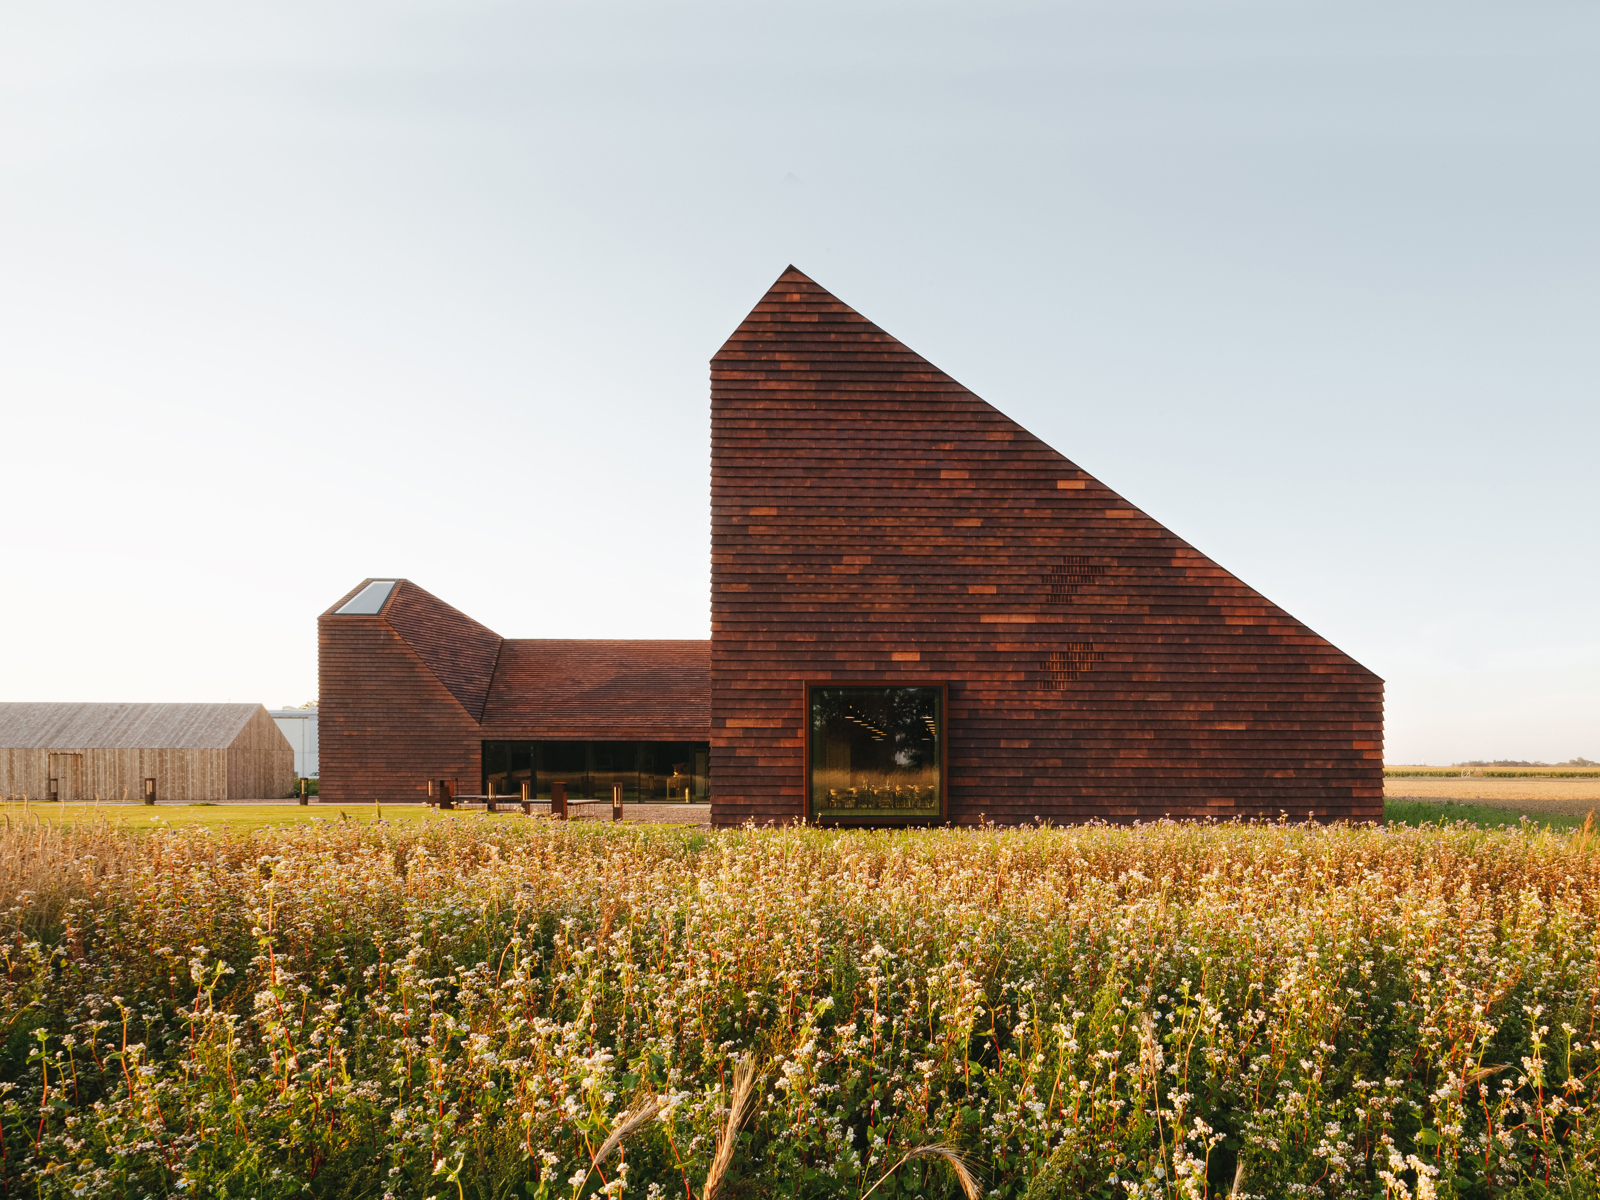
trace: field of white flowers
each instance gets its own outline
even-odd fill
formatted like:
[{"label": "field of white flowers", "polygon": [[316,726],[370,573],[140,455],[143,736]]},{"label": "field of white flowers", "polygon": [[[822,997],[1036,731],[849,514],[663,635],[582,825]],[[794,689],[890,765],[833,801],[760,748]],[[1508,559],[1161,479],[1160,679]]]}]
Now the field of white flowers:
[{"label": "field of white flowers", "polygon": [[[687,831],[529,821],[436,828],[331,826],[228,835],[9,824],[0,839],[5,971],[0,1000],[0,1182],[7,1197],[674,1198],[993,1197],[1595,1197],[1599,1164],[1600,851],[1586,833],[1233,825],[919,832]],[[731,1104],[742,1064],[752,1080],[746,1104]]]}]

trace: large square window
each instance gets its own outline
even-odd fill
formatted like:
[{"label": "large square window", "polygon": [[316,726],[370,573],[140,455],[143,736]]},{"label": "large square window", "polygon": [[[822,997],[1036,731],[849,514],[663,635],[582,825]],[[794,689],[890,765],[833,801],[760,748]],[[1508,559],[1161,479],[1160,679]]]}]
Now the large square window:
[{"label": "large square window", "polygon": [[866,686],[819,683],[806,685],[807,727],[807,790],[811,820],[881,823],[940,820],[944,815],[944,720],[946,689],[943,684],[911,686]]}]

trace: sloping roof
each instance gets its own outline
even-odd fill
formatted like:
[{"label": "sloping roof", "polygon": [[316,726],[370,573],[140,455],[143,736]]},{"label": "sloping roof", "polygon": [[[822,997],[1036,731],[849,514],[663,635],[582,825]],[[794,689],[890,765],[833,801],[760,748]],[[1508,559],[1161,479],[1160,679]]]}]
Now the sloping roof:
[{"label": "sloping roof", "polygon": [[230,746],[261,705],[245,703],[0,703],[0,749],[222,749]]},{"label": "sloping roof", "polygon": [[[502,641],[499,635],[405,578],[367,579],[322,614],[322,619],[385,623],[397,634],[475,721],[481,719]],[[379,585],[388,587],[378,596]]]},{"label": "sloping roof", "polygon": [[630,729],[674,729],[684,738],[708,738],[710,725],[710,641],[672,640],[507,640],[503,643],[482,720],[485,726],[590,732],[595,736],[614,736]]},{"label": "sloping roof", "polygon": [[475,720],[481,719],[502,642],[499,635],[410,581],[400,579],[383,611],[385,619]]}]

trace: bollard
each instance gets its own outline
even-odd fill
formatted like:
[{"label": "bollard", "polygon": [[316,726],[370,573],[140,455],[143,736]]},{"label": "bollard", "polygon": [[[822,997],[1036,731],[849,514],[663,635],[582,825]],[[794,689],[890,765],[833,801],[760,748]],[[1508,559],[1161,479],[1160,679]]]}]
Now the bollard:
[{"label": "bollard", "polygon": [[143,801],[146,806],[153,806],[156,802],[156,781],[154,777],[144,779],[143,784]]},{"label": "bollard", "polygon": [[426,782],[426,795],[428,806],[436,806],[438,802],[438,798],[435,789],[435,780],[429,778]]},{"label": "bollard", "polygon": [[567,810],[566,784],[560,780],[551,783],[551,817],[555,819],[566,820],[568,815]]},{"label": "bollard", "polygon": [[618,783],[613,785],[612,798],[612,818],[613,822],[621,821],[623,813],[623,785]]},{"label": "bollard", "polygon": [[520,798],[521,806],[525,815],[532,815],[532,787],[531,783],[526,781],[521,784],[520,793]]},{"label": "bollard", "polygon": [[301,806],[308,806],[308,801],[307,780],[303,778],[300,781],[299,796],[298,801]]},{"label": "bollard", "polygon": [[486,811],[492,813],[496,811],[496,800],[495,781],[491,779],[488,782],[486,792]]},{"label": "bollard", "polygon": [[440,787],[439,808],[444,809],[453,809],[453,802],[456,790],[454,779],[443,779],[439,781]]}]

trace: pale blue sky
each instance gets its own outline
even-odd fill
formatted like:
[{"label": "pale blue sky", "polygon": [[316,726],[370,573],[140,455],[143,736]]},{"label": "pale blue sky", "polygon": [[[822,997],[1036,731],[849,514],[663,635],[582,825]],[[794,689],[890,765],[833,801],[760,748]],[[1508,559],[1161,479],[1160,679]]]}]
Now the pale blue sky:
[{"label": "pale blue sky", "polygon": [[1389,680],[1389,759],[1600,757],[1600,635],[1596,631],[1600,496],[1600,8],[1587,4],[1209,3],[761,4],[10,4],[0,17],[0,699],[304,701],[315,693],[314,615],[365,575],[407,575],[507,636],[707,636],[707,360],[786,263],[796,265]]}]

